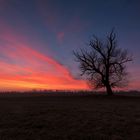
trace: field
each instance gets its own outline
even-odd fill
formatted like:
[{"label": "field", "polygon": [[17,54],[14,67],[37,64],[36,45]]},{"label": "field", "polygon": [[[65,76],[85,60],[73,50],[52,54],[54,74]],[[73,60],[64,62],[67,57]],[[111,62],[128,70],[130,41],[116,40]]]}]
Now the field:
[{"label": "field", "polygon": [[101,95],[75,96],[47,96],[41,95],[33,96],[35,95],[25,96],[21,96],[15,95],[13,96],[0,96],[0,140],[79,140],[77,139],[86,140],[140,140],[140,97],[126,96],[114,96],[110,97]]}]

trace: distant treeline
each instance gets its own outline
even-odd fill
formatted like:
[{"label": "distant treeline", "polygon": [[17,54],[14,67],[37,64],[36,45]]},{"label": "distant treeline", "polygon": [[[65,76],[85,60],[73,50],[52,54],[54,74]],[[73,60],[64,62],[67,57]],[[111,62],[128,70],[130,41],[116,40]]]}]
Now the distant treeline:
[{"label": "distant treeline", "polygon": [[[0,91],[0,96],[16,96],[14,95],[19,96],[82,96],[97,95],[106,95],[106,92],[102,91],[96,91],[80,90],[32,90],[30,91]],[[116,91],[115,90],[114,95],[123,95],[136,96],[140,96],[140,91],[135,90],[131,90],[129,91]]]}]

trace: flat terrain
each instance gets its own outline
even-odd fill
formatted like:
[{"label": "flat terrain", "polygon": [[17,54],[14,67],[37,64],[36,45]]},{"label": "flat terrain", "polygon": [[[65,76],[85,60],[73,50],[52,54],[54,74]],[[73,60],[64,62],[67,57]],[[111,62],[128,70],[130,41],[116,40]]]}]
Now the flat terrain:
[{"label": "flat terrain", "polygon": [[140,140],[140,97],[131,97],[115,96],[111,97],[99,95],[95,95],[91,96],[22,96],[10,96],[12,97],[4,96],[0,96],[0,140],[79,140],[77,139],[86,140]]}]

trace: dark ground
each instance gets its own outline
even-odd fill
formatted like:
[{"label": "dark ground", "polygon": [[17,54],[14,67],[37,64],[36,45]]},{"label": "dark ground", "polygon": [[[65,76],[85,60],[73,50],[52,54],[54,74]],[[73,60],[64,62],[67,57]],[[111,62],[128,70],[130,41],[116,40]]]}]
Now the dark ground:
[{"label": "dark ground", "polygon": [[0,140],[62,140],[99,140],[140,140],[140,97],[127,97],[119,96],[111,97],[99,95],[87,96],[25,96],[18,96],[0,96]]}]

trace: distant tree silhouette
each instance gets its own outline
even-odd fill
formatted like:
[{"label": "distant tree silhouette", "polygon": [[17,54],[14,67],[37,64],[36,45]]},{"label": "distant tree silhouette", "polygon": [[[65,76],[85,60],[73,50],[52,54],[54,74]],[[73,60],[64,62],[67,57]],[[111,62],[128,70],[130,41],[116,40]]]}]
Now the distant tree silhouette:
[{"label": "distant tree silhouette", "polygon": [[115,35],[114,30],[112,30],[107,37],[105,41],[105,42],[101,40],[95,36],[91,39],[88,45],[90,49],[82,49],[79,51],[75,51],[73,52],[76,58],[76,61],[80,63],[80,65],[79,67],[82,73],[81,72],[81,76],[86,75],[87,78],[89,82],[90,87],[99,88],[105,87],[108,95],[112,95],[113,93],[112,88],[117,87],[122,87],[126,85],[127,85],[127,77],[126,79],[127,74],[126,70],[126,66],[125,64],[130,61],[132,61],[132,57],[128,55],[128,51],[122,49],[117,46],[116,33]]}]

